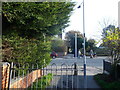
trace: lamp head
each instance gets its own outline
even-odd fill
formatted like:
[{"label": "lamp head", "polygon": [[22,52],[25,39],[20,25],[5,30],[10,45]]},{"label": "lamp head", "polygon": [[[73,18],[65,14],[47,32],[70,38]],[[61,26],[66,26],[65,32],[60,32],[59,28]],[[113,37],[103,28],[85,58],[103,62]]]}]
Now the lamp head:
[{"label": "lamp head", "polygon": [[78,6],[78,8],[81,8],[81,6]]}]

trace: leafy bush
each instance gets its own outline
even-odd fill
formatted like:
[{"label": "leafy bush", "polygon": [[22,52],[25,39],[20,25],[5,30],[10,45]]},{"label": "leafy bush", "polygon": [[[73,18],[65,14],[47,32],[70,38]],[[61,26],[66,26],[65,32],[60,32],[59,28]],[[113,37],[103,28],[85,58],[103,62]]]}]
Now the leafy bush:
[{"label": "leafy bush", "polygon": [[48,75],[44,76],[38,80],[35,81],[37,82],[34,82],[32,86],[28,88],[33,88],[33,89],[37,88],[41,88],[42,90],[46,88],[46,87],[50,85],[50,81],[51,81],[53,76],[50,72]]},{"label": "leafy bush", "polygon": [[[43,41],[35,39],[29,39],[20,37],[16,35],[12,35],[14,36],[9,37],[11,36],[6,37],[8,36],[3,36],[2,40],[3,46],[2,44],[3,49],[2,50],[3,54],[2,59],[3,61],[12,62],[15,64],[15,71],[16,75],[15,77],[23,75],[23,71],[25,76],[28,72],[28,71],[31,72],[29,69],[30,68],[32,68],[31,65],[32,64],[36,65],[37,64],[39,69],[46,66],[47,65],[48,65],[51,60],[51,58],[49,54],[49,53],[51,50],[50,42],[45,41],[47,42],[44,43]],[[20,70],[20,68],[25,68],[24,70]],[[35,69],[37,66],[34,66]]]},{"label": "leafy bush", "polygon": [[3,61],[13,62],[21,64],[32,62],[33,63],[38,63],[39,65],[43,65],[45,61],[46,65],[51,61],[51,59],[49,53],[51,51],[50,48],[51,48],[50,46],[50,42],[45,42],[45,43],[42,41],[35,39],[28,39],[17,36],[7,37],[3,36]]},{"label": "leafy bush", "polygon": [[67,49],[65,43],[62,39],[58,38],[54,38],[51,43],[51,47],[53,51],[58,52],[63,52],[67,51]]},{"label": "leafy bush", "polygon": [[114,81],[111,77],[111,76],[104,74],[98,74],[94,76],[94,78],[96,81],[101,87],[102,88],[104,89],[109,88],[109,89],[118,88],[116,89],[120,88],[120,81],[116,81],[118,80]]},{"label": "leafy bush", "polygon": [[110,56],[110,50],[109,52],[108,48],[96,48],[95,51],[96,52],[98,56]]}]

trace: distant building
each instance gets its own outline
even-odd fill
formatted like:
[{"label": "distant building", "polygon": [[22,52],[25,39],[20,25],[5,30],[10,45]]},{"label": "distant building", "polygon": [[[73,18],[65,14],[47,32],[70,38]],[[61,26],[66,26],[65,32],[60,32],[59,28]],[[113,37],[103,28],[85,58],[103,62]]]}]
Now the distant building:
[{"label": "distant building", "polygon": [[118,3],[118,26],[120,29],[120,0]]}]

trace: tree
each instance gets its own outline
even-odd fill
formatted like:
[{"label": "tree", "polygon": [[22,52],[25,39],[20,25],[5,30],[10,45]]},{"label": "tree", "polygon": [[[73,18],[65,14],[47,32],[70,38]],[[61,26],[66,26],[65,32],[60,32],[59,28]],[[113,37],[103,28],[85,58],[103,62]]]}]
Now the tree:
[{"label": "tree", "polygon": [[106,17],[102,19],[100,20],[102,21],[99,21],[100,30],[101,29],[108,27],[110,25],[116,26],[117,24],[117,23],[113,18],[112,20],[110,16],[110,18]]},{"label": "tree", "polygon": [[67,49],[65,44],[64,40],[63,40],[60,38],[53,38],[51,44],[51,49],[56,52],[66,52],[66,48]]},{"label": "tree", "polygon": [[72,53],[76,52],[75,51],[75,33],[77,33],[77,50],[81,49],[83,46],[82,47],[83,40],[83,36],[79,31],[75,31],[71,30],[72,31],[67,32],[65,36],[67,47],[72,50]]},{"label": "tree", "polygon": [[103,45],[107,47],[111,50],[111,54],[113,59],[116,58],[114,59],[119,60],[120,56],[120,29],[119,28],[115,28],[115,26],[113,25],[109,25],[109,26],[103,29],[103,36],[102,41],[103,39]]},{"label": "tree", "polygon": [[3,36],[2,41],[3,59],[4,61],[15,62],[23,64],[26,62],[36,62],[41,64],[39,65],[43,65],[45,63],[43,62],[44,60],[46,65],[47,64],[51,61],[49,53],[51,51],[51,47],[50,42],[51,36],[55,35],[61,32],[62,29],[68,26],[68,25],[70,14],[73,9],[74,4],[70,2],[66,3],[67,2],[3,2],[2,7],[2,16]]},{"label": "tree", "polygon": [[104,46],[108,47],[109,50],[111,50],[112,62],[112,68],[110,74],[114,79],[117,79],[117,74],[116,76],[117,71],[116,73],[117,69],[117,63],[119,63],[120,59],[120,29],[115,27],[114,25],[110,25],[102,30],[104,30],[103,36],[104,36],[103,38],[103,42]]},{"label": "tree", "polygon": [[[72,53],[75,53],[75,33],[77,33],[77,50],[81,50],[82,54],[83,52],[83,39],[84,41],[83,37],[84,38],[82,34],[78,31],[74,31],[72,30],[68,32],[67,32],[65,36],[66,42],[66,44],[69,50],[69,47],[72,51]],[[88,52],[92,49],[93,51],[96,47],[96,41],[93,39],[89,39],[88,41],[86,37],[85,40],[86,38],[85,42],[86,40],[85,45],[86,51]]]},{"label": "tree", "polygon": [[89,39],[87,42],[88,44],[87,51],[90,51],[91,49],[94,50],[96,46],[95,42],[96,43],[97,42],[93,39]]},{"label": "tree", "polygon": [[14,33],[18,33],[19,36],[31,38],[37,38],[44,35],[43,34],[47,36],[55,35],[62,32],[60,31],[69,25],[68,24],[70,15],[70,14],[73,9],[74,4],[71,2],[65,3],[67,2],[8,2],[4,2],[2,5],[2,15],[3,23],[3,34],[5,35],[9,33],[9,34]]}]

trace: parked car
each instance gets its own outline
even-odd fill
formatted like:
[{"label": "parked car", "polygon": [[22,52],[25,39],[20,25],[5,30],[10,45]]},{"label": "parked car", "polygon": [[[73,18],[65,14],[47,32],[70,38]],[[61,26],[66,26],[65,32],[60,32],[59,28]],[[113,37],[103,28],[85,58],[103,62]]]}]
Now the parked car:
[{"label": "parked car", "polygon": [[52,58],[56,58],[58,55],[54,50],[50,55]]}]

